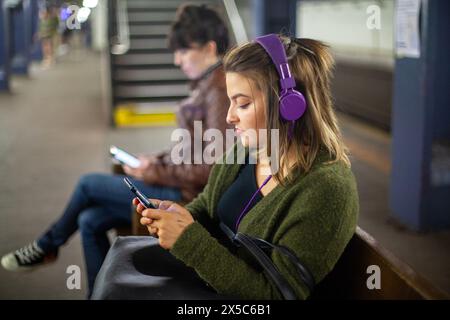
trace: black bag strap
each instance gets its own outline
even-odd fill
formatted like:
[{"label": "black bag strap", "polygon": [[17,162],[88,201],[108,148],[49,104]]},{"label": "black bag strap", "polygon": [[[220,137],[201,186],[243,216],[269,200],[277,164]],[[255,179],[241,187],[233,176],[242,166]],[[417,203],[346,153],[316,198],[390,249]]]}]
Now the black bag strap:
[{"label": "black bag strap", "polygon": [[264,251],[258,246],[256,241],[251,237],[245,234],[239,233],[235,236],[234,240],[240,244],[248,250],[259,263],[263,268],[266,273],[269,277],[274,283],[281,293],[285,300],[295,300],[296,296],[292,288],[279,271]]},{"label": "black bag strap", "polygon": [[283,255],[287,257],[297,270],[300,277],[305,284],[308,288],[311,293],[315,286],[315,281],[310,271],[290,249],[286,247],[278,245],[275,245],[262,239],[258,238],[253,238],[258,244],[259,248],[265,248],[269,249],[276,250]]},{"label": "black bag strap", "polygon": [[221,223],[220,226],[227,236],[232,240],[235,245],[245,247],[259,263],[269,277],[280,291],[285,300],[293,300],[297,298],[291,286],[281,274],[266,251],[271,250],[276,250],[288,258],[297,270],[302,280],[306,285],[311,293],[315,286],[315,281],[310,271],[306,268],[292,251],[285,247],[276,245],[264,240],[241,233],[234,234],[225,224]]}]

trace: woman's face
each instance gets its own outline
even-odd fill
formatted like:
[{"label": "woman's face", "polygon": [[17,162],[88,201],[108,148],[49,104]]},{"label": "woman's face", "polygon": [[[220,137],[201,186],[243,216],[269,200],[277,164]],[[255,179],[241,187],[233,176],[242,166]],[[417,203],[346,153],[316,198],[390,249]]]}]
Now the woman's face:
[{"label": "woman's face", "polygon": [[245,146],[256,146],[258,141],[259,129],[266,129],[265,104],[263,94],[253,83],[251,80],[235,72],[228,72],[226,75],[227,94],[230,100],[230,104],[227,116],[227,123],[234,125],[236,133],[241,139],[242,144]]},{"label": "woman's face", "polygon": [[194,44],[189,48],[182,49],[178,49],[174,51],[174,64],[180,67],[187,77],[192,80],[197,78],[212,65],[218,61],[218,56],[217,56],[215,43],[210,42],[202,46]]}]

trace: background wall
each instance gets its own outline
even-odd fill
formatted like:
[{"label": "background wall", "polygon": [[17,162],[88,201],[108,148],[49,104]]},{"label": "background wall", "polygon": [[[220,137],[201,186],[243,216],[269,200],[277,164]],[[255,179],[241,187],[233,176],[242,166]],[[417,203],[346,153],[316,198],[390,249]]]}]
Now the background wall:
[{"label": "background wall", "polygon": [[[394,57],[394,53],[393,49],[394,41],[394,0],[370,1],[299,1],[297,8],[297,37],[307,37],[322,40],[331,45],[336,54],[337,59],[342,60],[350,60],[350,58],[355,62],[361,61],[363,63],[377,64],[389,67],[393,67]],[[381,26],[380,30],[374,29],[372,30],[367,27],[367,19],[371,16],[367,12],[367,8],[372,5],[376,5],[380,7]]]}]

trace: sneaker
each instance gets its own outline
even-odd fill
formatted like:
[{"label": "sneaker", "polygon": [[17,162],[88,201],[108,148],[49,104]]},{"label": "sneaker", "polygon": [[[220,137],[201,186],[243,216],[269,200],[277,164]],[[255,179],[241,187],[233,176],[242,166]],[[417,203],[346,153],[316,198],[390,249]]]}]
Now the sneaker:
[{"label": "sneaker", "polygon": [[2,267],[9,271],[19,271],[34,270],[35,268],[54,261],[56,258],[56,254],[52,253],[51,254],[47,254],[38,246],[36,241],[13,252],[7,254],[2,257],[1,261]]}]

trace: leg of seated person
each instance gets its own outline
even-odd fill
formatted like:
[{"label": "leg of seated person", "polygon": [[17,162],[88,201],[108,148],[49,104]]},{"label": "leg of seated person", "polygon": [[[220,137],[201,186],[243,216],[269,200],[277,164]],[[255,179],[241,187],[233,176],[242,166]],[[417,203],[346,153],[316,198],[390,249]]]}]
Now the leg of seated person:
[{"label": "leg of seated person", "polygon": [[[90,174],[82,176],[62,216],[38,241],[38,245],[45,251],[50,251],[56,249],[67,241],[70,236],[77,230],[78,226],[77,220],[80,213],[87,208],[93,206],[105,208],[105,213],[113,215],[121,219],[127,219],[131,224],[130,209],[133,195],[126,186],[123,181],[123,175],[95,174]],[[131,179],[136,186],[149,195],[175,201],[179,200],[182,197],[180,191],[174,188],[166,188],[146,185],[143,181]]]},{"label": "leg of seated person", "polygon": [[78,216],[86,209],[92,207],[103,207],[109,209],[108,213],[115,212],[119,214],[129,215],[130,202],[132,199],[132,194],[124,187],[121,176],[117,175],[103,174],[88,174],[82,176],[79,180],[75,189],[61,217],[39,238],[38,244],[45,252],[56,250],[67,241],[70,237],[78,228]]},{"label": "leg of seated person", "polygon": [[[79,215],[85,210],[92,207],[99,207],[104,208],[103,212],[118,220],[121,225],[126,219],[129,226],[131,223],[130,208],[133,195],[126,186],[123,181],[123,175],[98,174],[88,174],[81,177],[61,217],[36,241],[26,246],[8,254],[2,257],[2,266],[9,271],[16,271],[24,269],[30,270],[36,266],[46,262],[52,261],[56,258],[59,247],[66,243],[67,240],[77,231]],[[181,200],[181,192],[176,188],[170,188],[147,185],[142,181],[131,179],[135,185],[150,197],[165,199],[175,201]]]}]

